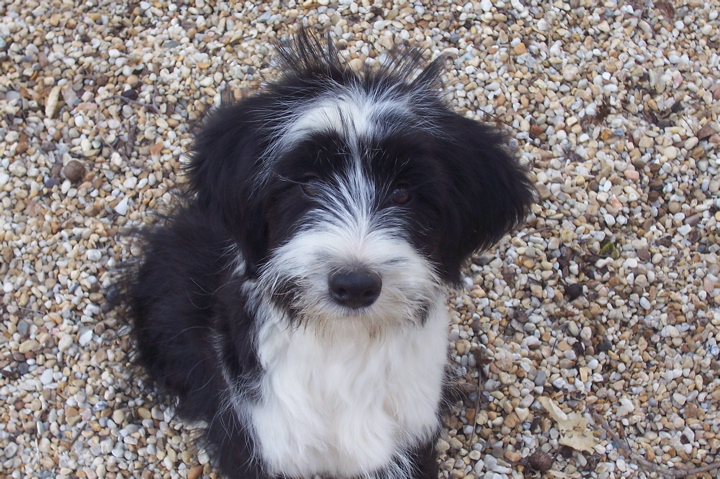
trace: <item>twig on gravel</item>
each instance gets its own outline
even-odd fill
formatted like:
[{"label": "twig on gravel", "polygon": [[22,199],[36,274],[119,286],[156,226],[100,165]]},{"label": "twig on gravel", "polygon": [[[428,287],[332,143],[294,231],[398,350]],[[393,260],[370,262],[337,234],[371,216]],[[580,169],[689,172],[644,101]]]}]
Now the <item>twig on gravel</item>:
[{"label": "twig on gravel", "polygon": [[130,159],[134,145],[136,140],[137,130],[137,122],[131,118],[127,133],[127,139],[124,143],[123,147],[124,151],[124,157],[126,161]]},{"label": "twig on gravel", "polygon": [[[127,129],[127,140],[123,141],[117,138],[114,146],[106,137],[101,130],[98,132],[100,137],[105,145],[106,145],[113,151],[119,154],[128,166],[142,169],[146,171],[150,171],[148,168],[140,164],[137,164],[130,162],[132,151],[136,140],[137,132],[137,121],[131,118],[128,123],[129,127]],[[104,117],[99,111],[96,115],[96,122],[98,123],[104,119]]]},{"label": "twig on gravel", "polygon": [[24,307],[18,307],[20,306],[16,307],[21,311],[25,312],[26,313],[30,313],[36,316],[40,317],[44,317],[46,315],[45,314],[39,311]]},{"label": "twig on gravel", "polygon": [[126,102],[137,105],[142,107],[153,111],[159,115],[161,113],[157,105],[142,102],[125,97],[121,95],[113,95],[108,95],[107,99],[120,99]]},{"label": "twig on gravel", "polygon": [[541,234],[548,231],[553,231],[556,229],[552,227],[545,227],[538,229],[532,228],[528,228],[526,231],[522,232],[518,232],[515,237],[521,238],[525,238],[525,237],[537,234]]},{"label": "twig on gravel", "polygon": [[594,418],[620,447],[620,452],[626,457],[637,463],[640,466],[650,471],[655,472],[667,477],[685,477],[711,471],[716,469],[720,469],[720,462],[715,462],[704,466],[683,470],[666,468],[649,461],[633,451],[627,442],[619,437],[619,435],[611,428],[606,419],[597,413],[593,413]]},{"label": "twig on gravel", "polygon": [[476,361],[476,367],[478,375],[477,382],[477,392],[474,406],[475,408],[475,415],[472,426],[473,426],[470,443],[471,445],[475,444],[475,440],[477,435],[476,431],[477,421],[480,409],[482,385],[483,381],[488,379],[484,368],[491,362],[484,354],[484,350],[479,348],[474,350],[474,354]]}]

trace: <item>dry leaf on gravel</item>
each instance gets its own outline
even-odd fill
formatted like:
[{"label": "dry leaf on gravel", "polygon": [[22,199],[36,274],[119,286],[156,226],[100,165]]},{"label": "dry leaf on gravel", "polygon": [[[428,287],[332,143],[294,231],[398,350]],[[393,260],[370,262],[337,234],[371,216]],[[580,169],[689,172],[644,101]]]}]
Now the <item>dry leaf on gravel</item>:
[{"label": "dry leaf on gravel", "polygon": [[588,429],[588,420],[578,413],[564,413],[554,401],[547,397],[539,397],[538,400],[547,411],[552,419],[557,423],[560,434],[559,443],[570,447],[579,451],[594,452],[594,447],[598,444],[593,434],[593,430]]}]

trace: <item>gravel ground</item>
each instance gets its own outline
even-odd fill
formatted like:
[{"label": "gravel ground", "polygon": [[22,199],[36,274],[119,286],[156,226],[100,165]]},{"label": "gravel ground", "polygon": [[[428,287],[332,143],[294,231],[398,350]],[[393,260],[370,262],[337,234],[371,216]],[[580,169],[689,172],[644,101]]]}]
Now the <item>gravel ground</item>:
[{"label": "gravel ground", "polygon": [[[0,476],[16,478],[216,477],[205,452],[190,446],[198,431],[177,421],[133,371],[127,327],[121,314],[105,305],[115,267],[137,252],[124,233],[170,203],[193,127],[206,111],[224,99],[239,98],[272,77],[271,44],[302,22],[329,30],[352,65],[378,61],[395,40],[426,46],[429,58],[444,53],[449,58],[445,80],[449,101],[469,116],[507,128],[523,162],[532,169],[541,198],[525,228],[474,260],[466,275],[466,291],[451,294],[450,350],[452,363],[469,396],[455,404],[440,443],[443,478],[587,477],[596,478],[669,477],[667,470],[700,468],[720,459],[720,257],[720,158],[720,19],[720,1],[484,0],[467,4],[328,0],[271,3],[144,2],[0,0],[0,220],[2,319],[0,341]],[[693,477],[717,477],[717,469]]]}]

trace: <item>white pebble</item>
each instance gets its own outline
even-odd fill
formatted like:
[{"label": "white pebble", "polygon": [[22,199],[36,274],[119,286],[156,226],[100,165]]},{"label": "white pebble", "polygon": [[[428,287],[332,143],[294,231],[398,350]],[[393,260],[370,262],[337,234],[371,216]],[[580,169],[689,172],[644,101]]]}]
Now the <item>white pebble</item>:
[{"label": "white pebble", "polygon": [[123,187],[129,190],[130,190],[134,189],[137,184],[138,181],[136,177],[132,176],[127,178],[126,179],[123,183]]},{"label": "white pebble", "polygon": [[40,377],[40,381],[42,384],[47,386],[53,382],[53,371],[50,369],[45,369],[41,375]]},{"label": "white pebble", "polygon": [[677,158],[678,154],[678,150],[675,146],[670,146],[666,148],[665,149],[663,153],[668,159],[669,160],[673,160]]},{"label": "white pebble", "polygon": [[627,269],[632,269],[637,268],[638,264],[638,262],[636,258],[627,258],[624,263],[624,267]]},{"label": "white pebble", "polygon": [[73,343],[73,339],[71,335],[67,334],[64,334],[60,339],[58,343],[58,347],[59,351],[63,352],[67,350],[71,347]]},{"label": "white pebble", "polygon": [[123,198],[116,206],[115,208],[115,212],[123,216],[127,213],[128,207],[128,200],[127,198]]},{"label": "white pebble", "polygon": [[4,450],[4,454],[7,459],[14,457],[17,452],[18,448],[17,444],[13,442],[9,442],[5,447]]},{"label": "white pebble", "polygon": [[87,330],[81,334],[78,341],[79,341],[80,346],[85,346],[91,342],[93,335],[93,330],[89,329]]},{"label": "white pebble", "polygon": [[676,230],[682,235],[685,236],[692,230],[692,226],[688,224],[685,224],[681,226]]},{"label": "white pebble", "polygon": [[592,329],[586,326],[581,329],[580,334],[581,339],[586,341],[591,339],[592,335]]},{"label": "white pebble", "polygon": [[671,337],[675,338],[680,336],[680,332],[679,332],[678,328],[672,325],[665,325],[661,331],[661,335],[664,337]]},{"label": "white pebble", "polygon": [[564,68],[562,72],[563,78],[567,81],[575,81],[577,78],[579,72],[579,68],[577,66],[573,65],[569,65]]},{"label": "white pebble", "polygon": [[617,416],[624,417],[631,413],[635,410],[635,406],[630,399],[624,397],[620,399],[620,406],[617,411]]}]

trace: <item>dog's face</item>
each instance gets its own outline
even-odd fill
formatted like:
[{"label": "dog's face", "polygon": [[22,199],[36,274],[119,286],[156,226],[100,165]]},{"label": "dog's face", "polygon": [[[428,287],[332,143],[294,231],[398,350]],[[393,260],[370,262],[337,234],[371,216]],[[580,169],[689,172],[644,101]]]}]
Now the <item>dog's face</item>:
[{"label": "dog's face", "polygon": [[534,194],[524,170],[505,150],[499,132],[453,113],[442,101],[437,86],[440,64],[437,60],[411,80],[418,68],[419,54],[411,50],[390,66],[376,71],[352,72],[312,36],[301,35],[294,46],[280,49],[288,71],[285,77],[262,93],[215,112],[198,138],[190,169],[191,184],[202,207],[225,223],[243,254],[244,274],[255,278],[275,303],[299,321],[357,318],[370,323],[393,321],[421,322],[445,282],[458,280],[461,263],[475,250],[491,245],[524,217]]}]

